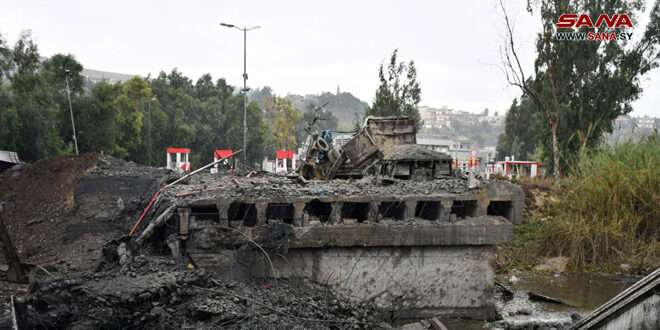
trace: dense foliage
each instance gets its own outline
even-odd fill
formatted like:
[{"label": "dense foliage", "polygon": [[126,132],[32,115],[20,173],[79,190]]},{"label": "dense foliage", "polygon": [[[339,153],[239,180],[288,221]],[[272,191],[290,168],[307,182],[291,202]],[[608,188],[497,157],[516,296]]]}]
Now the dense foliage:
[{"label": "dense foliage", "polygon": [[[210,74],[204,74],[195,83],[176,69],[147,78],[135,77],[126,81],[114,83],[103,81],[92,84],[81,75],[83,67],[72,55],[57,54],[42,62],[36,45],[29,32],[24,32],[13,47],[9,47],[4,39],[0,38],[0,126],[0,150],[17,151],[23,161],[31,161],[74,151],[66,83],[68,79],[80,153],[98,152],[156,166],[163,165],[167,147],[190,147],[193,167],[211,162],[214,149],[242,149],[243,115],[243,96],[239,94],[221,78],[214,80]],[[301,142],[295,134],[301,114],[289,101],[269,93],[262,99],[252,100],[247,109],[248,137],[248,163],[259,164],[264,156],[277,148],[291,150]],[[333,118],[333,129],[338,121]]]},{"label": "dense foliage", "polygon": [[[547,202],[517,229],[515,238],[503,246],[498,259],[501,270],[516,267],[529,268],[543,261],[538,257],[568,256],[573,270],[600,270],[610,272],[621,272],[620,264],[627,264],[635,271],[642,273],[660,266],[660,191],[660,138],[657,133],[637,141],[631,140],[611,146],[602,147],[593,151],[587,150],[571,171],[573,175],[566,178],[562,186],[545,198]],[[532,201],[541,197],[536,180],[520,182],[526,191],[528,208],[533,207]]]},{"label": "dense foliage", "polygon": [[[536,106],[528,96],[523,95],[519,101],[515,98],[505,117],[504,127],[504,131],[499,137],[497,143],[497,152],[502,158],[506,156],[515,156],[516,159],[526,160],[543,160],[541,159],[535,159],[534,153],[537,147],[537,139],[539,139],[540,126],[544,125],[544,121],[542,117],[542,113],[537,110]],[[550,161],[543,161],[544,165],[550,163]],[[519,124],[524,122],[525,125]],[[544,160],[551,160],[549,158]]]},{"label": "dense foliage", "polygon": [[[533,77],[526,77],[517,69],[515,48],[510,46],[505,54],[505,65],[508,69],[508,78],[511,83],[521,88],[524,94],[518,103],[513,105],[507,116],[513,118],[506,120],[506,133],[500,138],[499,149],[501,157],[522,150],[515,144],[526,143],[519,157],[526,157],[525,153],[537,149],[540,158],[554,160],[545,164],[550,168],[558,163],[562,169],[569,169],[567,161],[588,148],[598,145],[603,134],[612,131],[614,118],[632,112],[631,103],[642,94],[641,77],[657,66],[660,42],[660,2],[656,1],[652,4],[646,29],[642,30],[639,17],[644,10],[644,1],[636,0],[615,1],[542,0],[529,2],[528,10],[541,17],[542,31],[537,35],[536,48],[537,55]],[[563,13],[587,13],[595,23],[598,14],[627,13],[633,21],[635,28],[626,30],[610,28],[605,25],[591,28],[584,26],[576,29],[556,27],[557,18]],[[624,30],[637,36],[632,40],[610,40],[568,41],[556,39],[555,32],[623,32]],[[517,120],[522,113],[528,120]],[[531,135],[530,127],[535,127],[536,134]],[[538,111],[539,115],[533,115],[530,110]],[[513,38],[506,41],[513,46]]]},{"label": "dense foliage", "polygon": [[418,105],[421,99],[421,88],[417,78],[417,73],[413,60],[406,63],[398,61],[398,50],[394,50],[390,57],[387,67],[381,64],[378,72],[380,83],[371,106],[366,109],[365,116],[406,116],[415,121],[417,130],[421,129],[422,121],[418,109]]}]

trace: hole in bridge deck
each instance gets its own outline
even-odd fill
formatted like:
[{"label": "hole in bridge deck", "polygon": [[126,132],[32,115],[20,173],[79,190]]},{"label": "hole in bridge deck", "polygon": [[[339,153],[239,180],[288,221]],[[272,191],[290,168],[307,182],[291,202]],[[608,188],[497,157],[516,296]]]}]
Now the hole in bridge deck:
[{"label": "hole in bridge deck", "polygon": [[219,222],[219,211],[215,205],[205,205],[201,206],[190,206],[190,215],[195,217],[198,220],[209,220],[215,222]]},{"label": "hole in bridge deck", "polygon": [[317,219],[323,223],[328,221],[330,217],[332,211],[332,207],[331,203],[326,203],[322,202],[318,199],[314,199],[305,205],[304,211],[309,217]]},{"label": "hole in bridge deck", "polygon": [[455,200],[452,205],[451,214],[453,214],[460,218],[472,217],[476,215],[477,207],[477,200]]},{"label": "hole in bridge deck", "polygon": [[369,207],[369,203],[349,202],[344,202],[341,212],[341,219],[355,219],[359,222],[363,222],[368,219]]},{"label": "hole in bridge deck", "polygon": [[495,201],[491,200],[488,205],[487,212],[488,215],[501,216],[506,218],[511,221],[512,217],[513,209],[511,201]]},{"label": "hole in bridge deck", "polygon": [[439,220],[440,216],[443,209],[441,202],[437,201],[419,201],[416,206],[415,211],[415,217],[427,220]]},{"label": "hole in bridge deck", "polygon": [[379,206],[379,211],[380,215],[384,218],[390,218],[398,220],[405,220],[405,215],[406,207],[404,202],[398,202],[381,202]]},{"label": "hole in bridge deck", "polygon": [[294,208],[293,204],[289,203],[269,203],[266,210],[266,219],[274,219],[281,220],[285,223],[292,224],[294,217]]},{"label": "hole in bridge deck", "polygon": [[228,221],[240,221],[243,226],[252,227],[257,224],[257,213],[256,208],[254,204],[243,203],[237,202],[232,202],[228,210]]}]

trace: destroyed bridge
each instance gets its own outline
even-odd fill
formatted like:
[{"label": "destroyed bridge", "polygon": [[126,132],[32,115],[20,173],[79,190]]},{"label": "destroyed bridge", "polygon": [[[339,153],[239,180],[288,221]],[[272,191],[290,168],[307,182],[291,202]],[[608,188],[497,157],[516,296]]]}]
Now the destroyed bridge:
[{"label": "destroyed bridge", "polygon": [[[521,188],[508,182],[482,179],[475,175],[451,171],[451,158],[444,154],[419,149],[415,144],[414,124],[406,118],[368,118],[363,129],[343,146],[334,146],[332,139],[321,134],[310,134],[299,173],[287,176],[263,175],[212,174],[203,171],[160,190],[143,213],[144,221],[136,228],[134,236],[139,243],[173,255],[197,267],[210,268],[228,277],[305,278],[327,285],[358,299],[368,299],[395,318],[413,318],[439,315],[483,319],[494,317],[493,300],[494,273],[491,264],[495,254],[494,246],[513,238],[513,225],[521,223],[523,198]],[[131,200],[154,191],[145,188],[160,184],[161,178],[150,176],[135,177],[135,172],[108,171],[100,168],[90,172],[78,181],[73,199],[78,213],[99,205],[86,202],[99,194],[116,199]]]}]

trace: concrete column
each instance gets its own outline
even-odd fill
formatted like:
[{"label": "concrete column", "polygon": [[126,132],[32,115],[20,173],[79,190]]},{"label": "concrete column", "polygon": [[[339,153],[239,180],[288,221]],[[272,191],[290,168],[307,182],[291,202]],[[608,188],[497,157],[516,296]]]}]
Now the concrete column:
[{"label": "concrete column", "polygon": [[332,204],[332,209],[331,214],[328,221],[329,224],[336,224],[341,223],[341,211],[343,206],[343,202],[335,202],[333,203]]},{"label": "concrete column", "polygon": [[367,215],[367,221],[374,222],[379,222],[381,218],[380,212],[378,212],[378,206],[381,204],[372,200],[370,203],[369,201],[369,212]]},{"label": "concrete column", "polygon": [[440,221],[449,221],[451,213],[451,209],[453,204],[453,200],[443,200],[442,199],[441,204],[443,208],[438,219]]},{"label": "concrete column", "polygon": [[405,201],[405,208],[404,219],[409,219],[414,217],[415,215],[416,208],[417,204],[417,201]]},{"label": "concrete column", "polygon": [[487,211],[490,201],[487,196],[480,196],[477,200],[477,205],[476,214],[473,216],[483,216],[487,215]]},{"label": "concrete column", "polygon": [[189,233],[189,225],[190,227],[189,219],[191,211],[190,208],[184,207],[180,207],[182,208],[178,208],[179,222],[179,234],[187,236]]},{"label": "concrete column", "polygon": [[305,202],[300,202],[296,203],[293,203],[294,209],[294,214],[293,225],[296,226],[300,227],[304,226],[303,221],[303,211],[305,206]]},{"label": "concrete column", "polygon": [[218,210],[219,214],[219,221],[218,225],[226,227],[229,227],[228,211],[230,206],[230,204],[222,203],[217,203],[216,206]]},{"label": "concrete column", "polygon": [[266,211],[268,204],[264,202],[257,202],[259,203],[255,203],[255,206],[257,214],[257,226],[265,225],[267,222],[266,215]]},{"label": "concrete column", "polygon": [[511,209],[512,215],[511,222],[515,225],[521,225],[523,216],[522,212],[524,205],[524,197],[521,195],[518,196],[514,196],[514,197],[511,202],[512,202],[512,211]]},{"label": "concrete column", "polygon": [[374,201],[371,201],[368,206],[369,208],[367,216],[367,221],[372,222],[378,222],[379,220],[379,216],[378,203]]}]

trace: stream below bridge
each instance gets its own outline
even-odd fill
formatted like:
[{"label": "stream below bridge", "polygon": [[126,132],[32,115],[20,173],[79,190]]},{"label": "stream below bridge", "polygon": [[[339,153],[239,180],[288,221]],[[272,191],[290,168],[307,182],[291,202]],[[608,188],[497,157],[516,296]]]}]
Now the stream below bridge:
[{"label": "stream below bridge", "polygon": [[[440,319],[449,330],[460,329],[561,329],[571,325],[573,317],[583,317],[636,282],[640,277],[621,275],[600,275],[588,274],[584,275],[562,274],[537,274],[513,271],[513,272],[496,276],[499,282],[503,284],[514,293],[513,297],[508,297],[496,288],[495,299],[496,310],[503,320],[491,323],[480,321],[442,318]],[[572,307],[547,302],[530,300],[528,296],[529,291],[560,300],[574,306]]]}]

